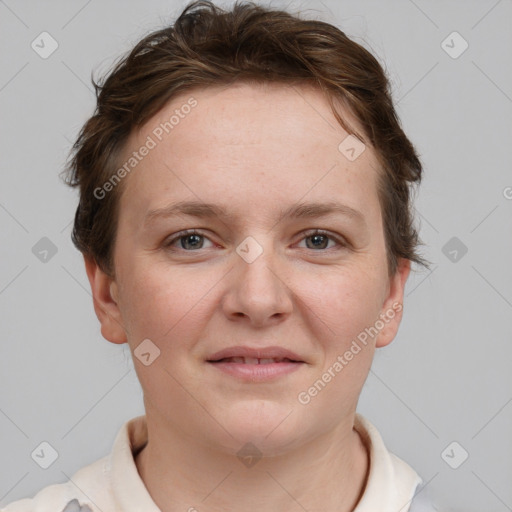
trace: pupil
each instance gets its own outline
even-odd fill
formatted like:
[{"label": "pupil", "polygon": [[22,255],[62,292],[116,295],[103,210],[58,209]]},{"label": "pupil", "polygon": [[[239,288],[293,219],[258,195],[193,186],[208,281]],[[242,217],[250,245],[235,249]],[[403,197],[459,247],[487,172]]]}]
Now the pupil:
[{"label": "pupil", "polygon": [[[320,246],[325,247],[325,243],[322,243],[322,241],[324,242],[326,241],[326,237],[323,235],[313,235],[309,238],[314,241],[313,243],[316,248],[317,248]],[[319,242],[320,242],[320,244],[316,243]]]},{"label": "pupil", "polygon": [[[184,240],[186,240],[185,241],[184,245],[182,242],[182,246],[185,245],[183,248],[197,248],[199,244],[200,240],[200,235],[194,234],[190,235],[187,235]],[[189,242],[190,241],[195,239],[195,243],[194,241],[192,241],[192,245],[188,247],[187,246]]]}]

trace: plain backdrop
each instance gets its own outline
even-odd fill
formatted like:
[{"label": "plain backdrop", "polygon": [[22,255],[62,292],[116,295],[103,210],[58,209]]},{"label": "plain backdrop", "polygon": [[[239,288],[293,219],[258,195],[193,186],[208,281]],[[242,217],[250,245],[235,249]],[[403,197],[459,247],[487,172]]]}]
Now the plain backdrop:
[{"label": "plain backdrop", "polygon": [[[373,52],[389,73],[398,112],[406,132],[419,151],[426,173],[415,202],[424,256],[433,263],[430,272],[416,268],[407,283],[403,324],[395,341],[388,348],[378,350],[357,409],[377,426],[389,449],[408,462],[423,477],[440,510],[500,512],[512,511],[512,272],[512,1],[327,0],[306,2],[274,2],[270,5],[333,23]],[[76,470],[108,454],[123,422],[144,412],[141,392],[126,345],[113,345],[101,337],[81,256],[69,239],[78,196],[58,179],[73,141],[96,104],[89,76],[97,77],[144,35],[173,21],[187,3],[168,0],[52,1],[0,0],[0,94],[1,124],[0,149],[1,181],[0,192],[1,258],[0,279],[1,343],[0,366],[0,506],[35,493],[46,485],[66,481]],[[30,456],[44,441],[52,445],[59,457],[47,470],[40,467]],[[31,44],[45,38],[45,51],[56,50],[45,59]]]}]

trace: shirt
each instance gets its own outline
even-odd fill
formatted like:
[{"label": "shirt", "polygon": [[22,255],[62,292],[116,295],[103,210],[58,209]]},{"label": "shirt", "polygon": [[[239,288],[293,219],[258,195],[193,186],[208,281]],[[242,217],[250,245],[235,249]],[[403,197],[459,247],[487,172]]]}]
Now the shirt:
[{"label": "shirt", "polygon": [[[135,457],[147,442],[148,437],[146,416],[142,415],[131,419],[124,424],[118,433],[110,454],[78,470],[69,481],[44,487],[33,497],[15,501],[2,508],[0,512],[161,512],[152,499],[139,474],[135,462]],[[376,427],[360,414],[355,414],[354,428],[360,435],[368,450],[370,462],[367,482],[362,496],[353,512],[428,512],[438,510],[425,501],[421,493],[415,496],[423,480],[408,464],[386,449],[385,445]]]}]

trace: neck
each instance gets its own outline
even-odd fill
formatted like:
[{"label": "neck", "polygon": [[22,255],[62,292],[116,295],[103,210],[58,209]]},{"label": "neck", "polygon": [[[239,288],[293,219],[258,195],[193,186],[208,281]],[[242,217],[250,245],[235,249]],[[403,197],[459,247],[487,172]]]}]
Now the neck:
[{"label": "neck", "polygon": [[194,507],[213,512],[232,510],[243,512],[295,510],[321,510],[325,512],[352,512],[364,492],[369,466],[368,453],[359,435],[353,428],[353,416],[333,430],[281,456],[264,458],[248,468],[237,457],[184,438],[169,430],[169,425],[162,428],[148,420],[148,443],[135,459],[138,471],[153,500],[162,512],[195,511]]}]

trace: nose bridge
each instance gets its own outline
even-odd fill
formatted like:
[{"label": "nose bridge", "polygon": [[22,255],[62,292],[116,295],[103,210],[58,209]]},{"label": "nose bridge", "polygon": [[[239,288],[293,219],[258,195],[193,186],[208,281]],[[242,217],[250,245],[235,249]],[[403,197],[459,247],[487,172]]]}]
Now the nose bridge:
[{"label": "nose bridge", "polygon": [[258,239],[253,236],[248,236],[240,243],[236,249],[237,254],[241,261],[236,262],[240,270],[238,274],[239,279],[249,285],[253,292],[263,293],[267,295],[278,292],[282,284],[278,275],[279,269],[278,256],[274,251],[271,233],[264,236],[260,234],[255,235]]},{"label": "nose bridge", "polygon": [[242,315],[260,323],[276,316],[282,316],[291,311],[291,299],[289,290],[285,283],[285,275],[279,275],[284,267],[279,263],[279,255],[275,253],[271,233],[264,235],[247,236],[237,247],[236,252],[235,267],[226,304],[228,314],[238,316]]}]

